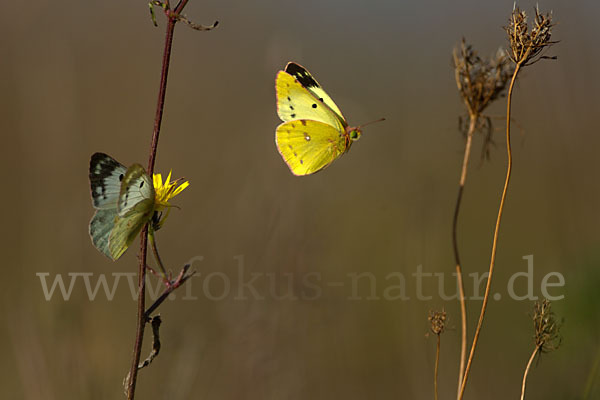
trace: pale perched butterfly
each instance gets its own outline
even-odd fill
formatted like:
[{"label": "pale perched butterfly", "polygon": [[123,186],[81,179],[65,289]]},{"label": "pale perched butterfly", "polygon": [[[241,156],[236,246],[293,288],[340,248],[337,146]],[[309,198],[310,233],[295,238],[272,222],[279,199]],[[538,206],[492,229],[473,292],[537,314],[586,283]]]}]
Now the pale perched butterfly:
[{"label": "pale perched butterfly", "polygon": [[148,175],[142,166],[138,164],[134,164],[128,168],[125,167],[108,155],[101,153],[96,153],[91,157],[89,173],[93,206],[97,210],[90,223],[89,232],[93,243],[98,250],[113,260],[117,260],[126,250],[144,226],[153,216],[155,209],[155,191],[152,178]]},{"label": "pale perched butterfly", "polygon": [[276,128],[276,144],[279,152],[294,175],[302,176],[315,173],[325,168],[350,149],[352,142],[358,140],[361,135],[361,127],[350,127],[337,106],[307,70],[298,64],[291,62],[286,65],[285,71],[279,71],[276,78],[277,111],[280,118],[284,122]]}]

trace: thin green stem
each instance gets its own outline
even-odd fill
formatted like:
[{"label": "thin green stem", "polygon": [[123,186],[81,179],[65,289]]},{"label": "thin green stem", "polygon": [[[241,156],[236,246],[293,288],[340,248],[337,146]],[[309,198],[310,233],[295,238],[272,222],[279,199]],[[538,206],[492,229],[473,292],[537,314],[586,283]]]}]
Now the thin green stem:
[{"label": "thin green stem", "polygon": [[593,387],[598,375],[598,371],[600,370],[600,346],[596,352],[596,356],[586,382],[583,394],[582,399],[585,400],[589,399]]},{"label": "thin green stem", "polygon": [[163,279],[167,286],[170,284],[170,278],[165,268],[156,246],[155,233],[153,229],[150,229],[150,232],[148,234],[149,241],[154,255],[155,260],[158,266]]}]

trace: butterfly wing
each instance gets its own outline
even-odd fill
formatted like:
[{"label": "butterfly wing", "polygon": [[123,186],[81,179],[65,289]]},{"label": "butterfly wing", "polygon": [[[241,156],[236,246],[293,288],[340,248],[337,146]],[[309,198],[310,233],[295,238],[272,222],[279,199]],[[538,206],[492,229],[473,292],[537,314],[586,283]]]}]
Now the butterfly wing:
[{"label": "butterfly wing", "polygon": [[118,259],[125,251],[138,234],[144,225],[152,216],[154,208],[154,188],[150,178],[139,164],[134,164],[131,168],[126,168],[111,157],[102,153],[96,153],[91,157],[89,174],[93,204],[97,210],[90,223],[89,232],[94,246],[101,252],[113,260]]},{"label": "butterfly wing", "polygon": [[295,120],[304,119],[319,121],[329,125],[341,132],[345,131],[346,122],[331,108],[302,85],[299,80],[285,71],[279,71],[276,78],[277,112],[282,121],[286,122]]},{"label": "butterfly wing", "polygon": [[332,126],[324,122],[309,120],[295,120],[278,125],[276,132],[276,145],[281,155],[293,174],[299,176],[312,174],[325,168],[347,151],[351,145],[351,141],[346,141],[345,136]]},{"label": "butterfly wing", "polygon": [[108,256],[114,260],[117,260],[127,249],[139,233],[145,224],[149,221],[153,214],[153,202],[150,207],[146,207],[146,211],[131,210],[127,215],[122,216],[118,216],[115,220],[114,226],[110,234],[108,242]]},{"label": "butterfly wing", "polygon": [[92,219],[89,226],[89,232],[92,242],[97,249],[111,259],[113,258],[109,250],[109,241],[110,235],[115,225],[115,222],[118,217],[116,206],[116,207],[97,210]]},{"label": "butterfly wing", "polygon": [[101,252],[112,259],[109,249],[109,238],[118,217],[117,212],[117,205],[121,187],[121,183],[128,169],[111,157],[103,153],[96,153],[91,156],[89,171],[89,176],[92,200],[93,205],[97,210],[92,219],[89,226],[89,234],[95,247]]},{"label": "butterfly wing", "polygon": [[121,184],[118,202],[118,212],[120,216],[128,215],[130,211],[135,210],[139,212],[146,212],[149,208],[153,208],[155,195],[154,187],[151,178],[140,164],[135,164],[127,169],[125,176]]},{"label": "butterfly wing", "polygon": [[94,208],[99,209],[105,209],[116,208],[121,186],[121,182],[127,171],[125,167],[111,157],[103,153],[96,153],[91,156],[89,171],[89,178],[90,182],[92,199]]},{"label": "butterfly wing", "polygon": [[327,105],[330,109],[336,113],[340,121],[346,121],[340,110],[335,103],[311,74],[302,66],[293,62],[290,62],[286,65],[285,72],[291,75],[305,88],[315,97]]},{"label": "butterfly wing", "polygon": [[115,260],[121,256],[139,233],[145,224],[149,221],[153,214],[155,202],[155,193],[152,181],[142,166],[137,163],[128,168],[121,183],[121,187],[116,210],[117,217],[114,222],[114,226],[109,235],[108,246],[109,257]]}]

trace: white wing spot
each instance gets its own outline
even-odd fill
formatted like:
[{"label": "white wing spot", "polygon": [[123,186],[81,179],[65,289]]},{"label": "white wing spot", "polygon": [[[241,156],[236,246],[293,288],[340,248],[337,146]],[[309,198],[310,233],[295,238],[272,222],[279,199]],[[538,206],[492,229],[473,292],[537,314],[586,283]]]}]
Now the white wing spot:
[{"label": "white wing spot", "polygon": [[311,138],[306,132],[305,135],[305,139],[306,141],[310,141],[311,139]]}]

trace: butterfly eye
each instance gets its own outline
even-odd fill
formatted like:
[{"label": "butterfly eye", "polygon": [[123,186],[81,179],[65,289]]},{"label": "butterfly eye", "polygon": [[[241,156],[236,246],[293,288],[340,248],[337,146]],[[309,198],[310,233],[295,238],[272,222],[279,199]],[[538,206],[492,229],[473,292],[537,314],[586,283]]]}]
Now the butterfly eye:
[{"label": "butterfly eye", "polygon": [[352,130],[349,135],[351,140],[355,141],[359,139],[361,135],[361,134],[360,130]]}]

